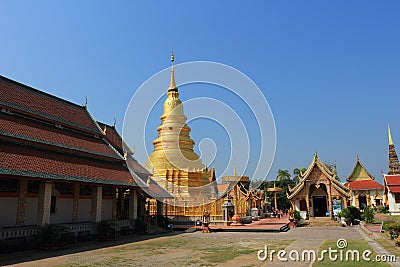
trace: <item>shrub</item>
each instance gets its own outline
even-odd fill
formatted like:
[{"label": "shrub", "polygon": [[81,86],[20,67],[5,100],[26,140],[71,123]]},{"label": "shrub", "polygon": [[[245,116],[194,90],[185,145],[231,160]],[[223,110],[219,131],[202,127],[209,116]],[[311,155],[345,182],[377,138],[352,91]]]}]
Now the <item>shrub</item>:
[{"label": "shrub", "polygon": [[380,213],[384,213],[384,214],[388,213],[388,208],[384,206],[380,206],[379,209],[378,213],[379,212]]},{"label": "shrub", "polygon": [[299,220],[301,219],[300,212],[298,210],[294,210],[294,219]]},{"label": "shrub", "polygon": [[352,206],[349,206],[348,208],[350,212],[350,217],[352,220],[353,221],[355,219],[361,220],[361,214],[360,210],[356,207]]},{"label": "shrub", "polygon": [[383,227],[385,231],[389,232],[391,239],[395,239],[399,236],[400,230],[400,221],[397,219],[391,218],[385,221],[384,222]]},{"label": "shrub", "polygon": [[368,206],[364,209],[364,212],[362,216],[364,221],[367,223],[373,223],[374,221],[374,211],[372,207]]},{"label": "shrub", "polygon": [[351,213],[349,209],[348,208],[344,208],[340,213],[340,217],[349,218],[351,218]]}]

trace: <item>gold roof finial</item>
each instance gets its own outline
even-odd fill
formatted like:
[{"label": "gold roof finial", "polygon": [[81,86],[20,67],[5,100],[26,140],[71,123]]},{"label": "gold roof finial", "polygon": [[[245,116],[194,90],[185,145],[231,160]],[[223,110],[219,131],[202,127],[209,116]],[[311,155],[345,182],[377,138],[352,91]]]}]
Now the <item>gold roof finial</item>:
[{"label": "gold roof finial", "polygon": [[171,59],[172,65],[171,72],[170,85],[168,89],[171,90],[171,89],[175,89],[177,88],[176,86],[174,74],[174,50],[172,49]]},{"label": "gold roof finial", "polygon": [[234,160],[234,174],[232,175],[237,176],[236,163]]},{"label": "gold roof finial", "polygon": [[388,131],[389,145],[393,145],[393,141],[392,138],[389,123],[388,126]]}]

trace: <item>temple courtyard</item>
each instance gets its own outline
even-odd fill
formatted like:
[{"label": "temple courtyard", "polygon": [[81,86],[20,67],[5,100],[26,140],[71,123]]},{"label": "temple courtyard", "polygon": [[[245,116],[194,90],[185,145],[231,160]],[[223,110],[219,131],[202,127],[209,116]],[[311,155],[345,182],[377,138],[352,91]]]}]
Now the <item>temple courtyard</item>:
[{"label": "temple courtyard", "polygon": [[[223,232],[203,233],[199,231],[192,233],[187,233],[179,231],[174,231],[160,235],[140,235],[123,237],[116,241],[102,242],[94,241],[58,251],[47,251],[35,250],[4,255],[0,255],[0,265],[37,266],[288,266],[288,262],[280,262],[275,252],[271,263],[269,257],[265,260],[260,260],[257,254],[262,258],[265,252],[258,253],[261,250],[265,251],[265,246],[268,247],[268,256],[272,249],[277,251],[283,249],[288,253],[295,249],[301,254],[303,250],[315,250],[318,257],[322,249],[337,249],[337,240],[342,238],[348,242],[345,249],[362,251],[368,249],[372,251],[370,258],[375,260],[375,255],[389,254],[396,254],[397,260],[400,255],[400,250],[394,246],[390,251],[385,250],[379,243],[374,241],[357,226],[350,227],[326,226],[315,226],[311,227],[298,227],[286,232],[275,233],[271,232]],[[343,265],[350,266],[391,266],[387,263],[367,262],[362,260],[358,262],[331,262],[327,256],[325,260],[312,263],[306,259],[302,262],[290,262],[290,266],[339,266]]]}]

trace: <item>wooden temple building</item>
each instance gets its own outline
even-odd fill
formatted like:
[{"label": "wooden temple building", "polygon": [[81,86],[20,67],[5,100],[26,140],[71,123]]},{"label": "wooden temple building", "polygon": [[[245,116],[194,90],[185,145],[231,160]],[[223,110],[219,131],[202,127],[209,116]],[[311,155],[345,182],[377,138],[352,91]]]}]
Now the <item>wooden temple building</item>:
[{"label": "wooden temple building", "polygon": [[24,238],[37,235],[41,225],[58,224],[68,225],[75,235],[84,232],[94,233],[96,224],[103,220],[113,220],[122,227],[134,228],[135,219],[145,214],[146,199],[154,195],[167,198],[172,196],[150,178],[151,174],[133,158],[132,152],[123,153],[122,140],[115,128],[95,121],[85,105],[78,105],[1,76],[0,77],[0,214],[0,241],[6,238]]},{"label": "wooden temple building", "polygon": [[327,216],[333,218],[333,204],[343,207],[347,207],[348,203],[351,198],[351,194],[350,189],[344,186],[337,178],[334,170],[331,169],[320,160],[316,153],[315,153],[312,161],[305,172],[301,173],[299,183],[293,188],[289,188],[287,195],[288,199],[291,201],[293,208],[308,216],[314,217]]}]

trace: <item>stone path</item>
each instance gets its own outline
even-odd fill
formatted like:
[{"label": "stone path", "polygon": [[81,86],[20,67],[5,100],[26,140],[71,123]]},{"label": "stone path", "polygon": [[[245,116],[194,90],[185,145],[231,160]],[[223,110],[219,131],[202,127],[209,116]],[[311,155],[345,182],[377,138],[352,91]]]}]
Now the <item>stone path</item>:
[{"label": "stone path", "polygon": [[[388,255],[392,254],[390,253],[386,250],[378,243],[373,239],[368,236],[364,231],[359,228],[361,227],[356,227],[357,231],[361,234],[367,243],[380,255]],[[400,263],[398,262],[396,263],[388,263],[392,266],[398,266],[400,267]]]}]

